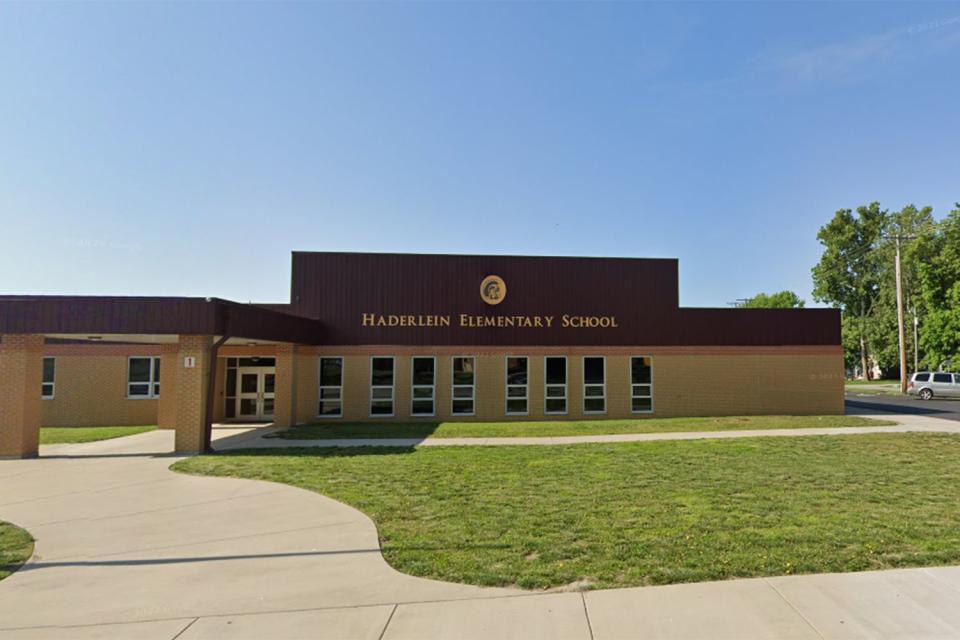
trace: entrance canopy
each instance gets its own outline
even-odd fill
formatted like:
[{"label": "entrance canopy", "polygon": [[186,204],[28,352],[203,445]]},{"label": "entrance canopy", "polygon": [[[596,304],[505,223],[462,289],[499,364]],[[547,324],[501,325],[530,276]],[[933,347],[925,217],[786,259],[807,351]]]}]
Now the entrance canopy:
[{"label": "entrance canopy", "polygon": [[275,422],[288,425],[295,414],[296,344],[315,345],[322,343],[323,329],[320,321],[250,304],[242,304],[215,298],[155,297],[15,296],[0,296],[0,417],[0,458],[37,456],[41,411],[42,362],[46,338],[89,341],[163,344],[162,364],[165,391],[160,395],[160,412],[168,416],[176,431],[176,450],[181,453],[209,450],[218,347],[224,344],[276,344],[276,398],[271,397],[270,413],[277,413]]},{"label": "entrance canopy", "polygon": [[153,343],[176,342],[179,335],[229,336],[231,342],[250,343],[288,343],[312,345],[322,344],[323,328],[319,321],[251,304],[243,304],[217,298],[162,297],[58,296],[0,296],[0,334],[41,334],[49,337],[99,341],[146,342]]}]

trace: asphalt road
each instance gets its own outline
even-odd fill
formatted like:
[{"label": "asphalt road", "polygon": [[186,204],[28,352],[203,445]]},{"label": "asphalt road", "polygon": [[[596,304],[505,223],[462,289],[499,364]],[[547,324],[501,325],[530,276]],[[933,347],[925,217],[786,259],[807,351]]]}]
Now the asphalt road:
[{"label": "asphalt road", "polygon": [[848,392],[845,396],[845,404],[847,413],[861,413],[865,410],[869,411],[890,412],[924,415],[945,419],[960,421],[960,400],[935,399],[928,401],[923,401],[911,396],[904,397],[873,394],[860,394]]}]

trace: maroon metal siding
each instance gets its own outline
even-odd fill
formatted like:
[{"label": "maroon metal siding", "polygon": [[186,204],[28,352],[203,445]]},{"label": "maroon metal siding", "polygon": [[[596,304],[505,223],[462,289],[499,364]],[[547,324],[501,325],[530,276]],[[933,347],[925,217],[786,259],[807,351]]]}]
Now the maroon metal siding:
[{"label": "maroon metal siding", "polygon": [[317,321],[251,305],[245,305],[219,299],[154,297],[26,296],[1,296],[0,301],[0,333],[50,333],[86,335],[109,334],[170,334],[227,335],[255,340],[289,341],[306,344],[322,343],[322,325]]},{"label": "maroon metal siding", "polygon": [[[547,345],[620,346],[637,345],[839,345],[839,313],[832,310],[791,310],[681,309],[678,305],[678,263],[672,259],[587,258],[328,253],[294,252],[292,265],[291,312],[323,321],[326,345],[392,344],[401,345],[484,345],[488,346]],[[464,328],[457,325],[460,313],[475,316],[554,316],[552,328]],[[451,327],[362,327],[362,314],[451,316]],[[493,307],[483,302],[478,288],[487,275],[500,275],[507,285],[507,295],[502,303]],[[558,326],[563,315],[579,316],[614,316],[619,327],[571,329]]]}]

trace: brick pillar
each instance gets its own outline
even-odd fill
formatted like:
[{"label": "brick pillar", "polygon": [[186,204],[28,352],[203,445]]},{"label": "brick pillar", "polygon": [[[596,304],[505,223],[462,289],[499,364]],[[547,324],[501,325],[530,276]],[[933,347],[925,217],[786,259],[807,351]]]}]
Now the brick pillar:
[{"label": "brick pillar", "polygon": [[[178,344],[175,383],[175,452],[194,453],[203,451],[206,410],[206,399],[209,371],[211,366],[210,355],[213,337],[208,335],[180,335]],[[194,358],[194,367],[185,367],[186,358]]]},{"label": "brick pillar", "polygon": [[10,334],[0,336],[0,458],[21,458],[36,457],[38,452],[41,405],[42,365],[44,339],[42,335],[28,334]]},{"label": "brick pillar", "polygon": [[179,344],[161,344],[161,363],[160,367],[161,390],[158,411],[158,428],[163,429],[175,429],[177,419],[176,408],[177,370]]},{"label": "brick pillar", "polygon": [[276,348],[276,366],[274,410],[274,426],[289,427],[296,425],[297,420],[297,398],[296,394],[297,382],[297,357],[295,345],[289,344],[278,344]]}]

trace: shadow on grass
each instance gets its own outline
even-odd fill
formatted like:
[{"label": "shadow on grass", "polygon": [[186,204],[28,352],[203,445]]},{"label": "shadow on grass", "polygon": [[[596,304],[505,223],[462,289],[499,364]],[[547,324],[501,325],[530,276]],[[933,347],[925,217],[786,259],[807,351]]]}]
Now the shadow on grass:
[{"label": "shadow on grass", "polygon": [[204,456],[227,457],[249,456],[278,457],[351,457],[377,455],[403,455],[417,452],[417,447],[413,445],[407,446],[372,446],[330,447],[319,446],[301,447],[261,448],[238,449],[219,451]]},{"label": "shadow on grass", "polygon": [[337,423],[315,423],[297,426],[265,435],[264,438],[293,440],[302,439],[316,440],[333,439],[354,439],[358,438],[367,439],[425,439],[431,436],[441,424],[439,421],[428,422],[394,423],[359,423],[355,422]]}]

